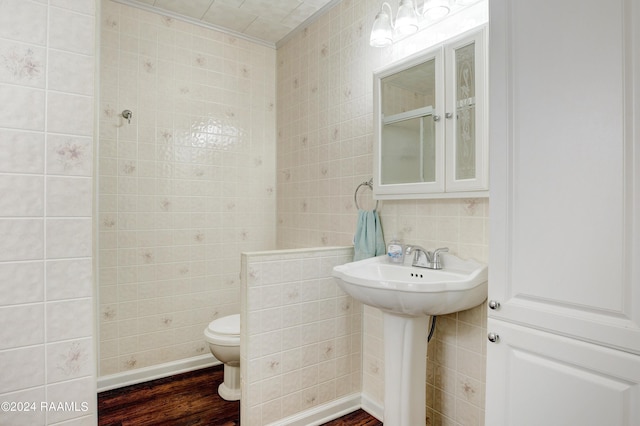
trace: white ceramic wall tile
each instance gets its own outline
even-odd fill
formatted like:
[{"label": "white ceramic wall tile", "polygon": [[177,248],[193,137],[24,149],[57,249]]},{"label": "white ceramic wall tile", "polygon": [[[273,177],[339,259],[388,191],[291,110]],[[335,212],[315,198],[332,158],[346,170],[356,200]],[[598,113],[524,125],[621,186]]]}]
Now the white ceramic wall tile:
[{"label": "white ceramic wall tile", "polygon": [[39,3],[27,0],[5,0],[0,5],[0,37],[44,46],[47,39],[47,6]]},{"label": "white ceramic wall tile", "polygon": [[91,96],[93,95],[94,83],[93,78],[94,58],[91,56],[55,50],[50,52],[48,60],[48,85],[49,89],[68,93]]},{"label": "white ceramic wall tile", "polygon": [[33,217],[42,216],[44,204],[43,202],[44,188],[43,178],[40,176],[0,174],[0,192],[2,196],[0,199],[0,216],[9,217]]},{"label": "white ceramic wall tile", "polygon": [[[101,375],[199,355],[206,351],[202,332],[210,320],[239,311],[240,301],[239,259],[242,251],[273,249],[275,245],[275,157],[263,154],[275,150],[275,126],[266,124],[260,133],[249,132],[254,120],[266,122],[269,115],[276,120],[268,106],[275,103],[275,77],[254,91],[247,76],[257,74],[275,64],[275,50],[231,38],[224,34],[108,1],[102,1],[102,54],[98,194],[99,282],[113,287],[105,296],[118,300],[101,299],[101,331],[106,321],[118,323],[116,336],[101,336]],[[143,347],[122,342],[123,332],[142,343]],[[123,109],[134,111],[130,124],[120,116]],[[126,331],[121,325],[136,323]]]},{"label": "white ceramic wall tile", "polygon": [[48,259],[54,259],[80,257],[91,257],[92,251],[91,237],[92,231],[92,223],[91,218],[75,218],[71,219],[47,219],[46,224],[46,233],[47,237],[46,242],[46,251]]},{"label": "white ceramic wall tile", "polygon": [[88,137],[80,137],[64,135],[50,135],[47,136],[46,157],[46,164],[48,173],[54,175],[87,176],[91,176],[93,163],[92,139]]},{"label": "white ceramic wall tile", "polygon": [[54,260],[46,262],[46,287],[47,301],[77,298],[84,298],[92,296],[92,264],[90,259],[72,259],[70,260]]},{"label": "white ceramic wall tile", "polygon": [[60,410],[48,413],[48,419],[51,424],[77,418],[74,422],[88,423],[95,420],[96,407],[97,401],[95,381],[90,377],[84,377],[73,380],[55,383],[47,386],[47,394],[49,401],[54,403],[61,402],[66,402],[74,404],[74,410]]},{"label": "white ceramic wall tile", "polygon": [[[76,136],[90,136],[93,132],[93,98],[89,96],[83,96],[64,93],[52,92],[48,94],[47,105],[47,127],[49,132],[68,134]],[[72,78],[75,71],[71,71],[71,75],[67,78]]]},{"label": "white ceramic wall tile", "polygon": [[46,68],[46,49],[37,46],[0,39],[0,83],[18,84],[31,87],[44,88],[45,84]]},{"label": "white ceramic wall tile", "polygon": [[53,383],[91,375],[93,371],[93,359],[91,358],[92,350],[92,340],[90,339],[83,339],[60,342],[47,345],[47,379],[48,383]]},{"label": "white ceramic wall tile", "polygon": [[[45,354],[43,345],[37,345],[24,348],[0,351],[0,361],[3,368],[3,379],[0,383],[0,393],[25,389],[43,385],[45,383],[44,370]],[[5,414],[3,413],[3,419]]]},{"label": "white ceramic wall tile", "polygon": [[0,308],[0,319],[3,325],[0,331],[0,350],[6,349],[17,348],[24,346],[40,344],[44,342],[44,330],[42,326],[44,318],[44,306],[40,303],[35,304],[27,304],[23,305],[7,306]]},{"label": "white ceramic wall tile", "polygon": [[0,172],[7,173],[42,173],[44,169],[44,135],[41,133],[16,131],[0,129]]},{"label": "white ceramic wall tile", "polygon": [[[64,402],[76,391],[95,399],[95,373],[93,367],[92,230],[92,198],[91,183],[93,160],[94,2],[72,2],[68,0],[52,0],[59,8],[50,5],[48,1],[4,0],[0,2],[0,187],[5,205],[0,206],[4,218],[0,219],[0,280],[5,285],[0,300],[0,320],[3,325],[0,335],[0,363],[3,367],[0,401],[34,401],[37,409],[32,412],[3,413],[1,423],[6,424],[52,424],[60,420],[69,420],[69,424],[95,424],[96,416],[93,401],[86,412],[67,411],[62,415],[41,410],[40,404],[50,402],[53,396]],[[65,392],[56,394],[55,388],[45,389],[52,382],[69,383],[70,378],[86,385],[71,384]],[[73,219],[47,219],[48,215],[66,216]],[[55,135],[49,132],[62,132],[85,136]],[[70,176],[74,177],[52,177],[48,175]],[[67,9],[76,9],[81,15]]]},{"label": "white ceramic wall tile", "polygon": [[94,17],[90,14],[82,14],[66,9],[54,7],[50,7],[49,12],[49,48],[63,50],[93,56],[95,44],[93,31],[94,29]]},{"label": "white ceramic wall tile", "polygon": [[22,86],[12,86],[4,84],[0,84],[0,127],[27,130],[44,130],[45,94],[43,90]]},{"label": "white ceramic wall tile", "polygon": [[34,262],[6,263],[0,263],[0,282],[4,283],[2,292],[0,292],[0,306],[39,302],[43,301],[44,293],[43,266],[43,262],[39,261]]},{"label": "white ceramic wall tile", "polygon": [[74,0],[50,0],[50,5],[71,10],[81,13],[93,16],[95,13],[95,8],[96,4],[93,2],[78,2]]},{"label": "white ceramic wall tile", "polygon": [[[38,410],[26,412],[24,411],[3,412],[3,422],[9,425],[17,425],[28,424],[32,425],[39,424],[46,424],[45,416],[47,412]],[[4,394],[2,396],[3,401],[11,403],[18,403],[26,401],[46,401],[44,386],[37,387],[28,389]],[[33,370],[33,365],[26,368]],[[21,369],[16,371],[22,373]],[[11,383],[7,381],[4,383]]]},{"label": "white ceramic wall tile", "polygon": [[88,321],[78,321],[77,318],[87,318],[91,316],[93,312],[92,302],[90,298],[83,299],[48,302],[46,308],[46,323],[47,337],[48,341],[53,342],[63,340],[88,337],[92,335],[93,327],[93,323]]},{"label": "white ceramic wall tile", "polygon": [[360,363],[350,363],[351,358],[361,356],[361,328],[351,326],[362,321],[362,306],[341,292],[331,275],[332,267],[352,256],[352,248],[319,249],[243,254],[243,293],[250,297],[243,298],[244,310],[241,349],[241,365],[243,381],[243,401],[242,422],[255,425],[263,425],[358,391],[361,383],[351,381],[352,376],[360,377]]},{"label": "white ceramic wall tile", "polygon": [[49,177],[46,182],[47,186],[47,198],[46,205],[48,217],[61,216],[83,216],[90,217],[92,214],[92,205],[91,200],[93,187],[92,186],[92,179],[84,177]]},{"label": "white ceramic wall tile", "polygon": [[44,228],[42,219],[0,219],[0,234],[4,238],[0,242],[0,261],[15,261],[43,259]]}]

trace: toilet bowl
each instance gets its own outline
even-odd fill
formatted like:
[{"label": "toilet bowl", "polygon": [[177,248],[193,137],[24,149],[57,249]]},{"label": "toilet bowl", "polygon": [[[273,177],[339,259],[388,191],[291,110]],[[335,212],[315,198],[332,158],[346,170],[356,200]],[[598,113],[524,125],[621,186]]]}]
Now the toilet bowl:
[{"label": "toilet bowl", "polygon": [[235,401],[240,400],[241,393],[240,386],[240,315],[236,314],[223,317],[212,321],[204,331],[205,340],[208,342],[210,350],[214,357],[224,364],[224,380],[217,390],[219,394],[224,400]]}]

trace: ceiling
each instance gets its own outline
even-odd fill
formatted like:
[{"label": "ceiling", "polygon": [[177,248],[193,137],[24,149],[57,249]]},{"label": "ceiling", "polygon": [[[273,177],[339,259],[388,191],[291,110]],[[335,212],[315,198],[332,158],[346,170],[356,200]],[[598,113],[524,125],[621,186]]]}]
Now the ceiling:
[{"label": "ceiling", "polygon": [[221,30],[268,45],[273,46],[306,21],[312,21],[326,10],[339,2],[339,0],[114,0],[119,2],[149,10],[162,14],[185,19],[189,21]]}]

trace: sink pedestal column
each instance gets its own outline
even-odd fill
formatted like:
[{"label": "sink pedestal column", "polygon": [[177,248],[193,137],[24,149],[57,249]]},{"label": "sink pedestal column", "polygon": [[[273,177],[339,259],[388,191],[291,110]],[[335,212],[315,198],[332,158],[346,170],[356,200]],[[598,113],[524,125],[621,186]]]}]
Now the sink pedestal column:
[{"label": "sink pedestal column", "polygon": [[384,328],[385,383],[384,394],[384,426],[417,426],[425,424],[426,410],[426,362],[429,316],[404,316],[383,312]]}]

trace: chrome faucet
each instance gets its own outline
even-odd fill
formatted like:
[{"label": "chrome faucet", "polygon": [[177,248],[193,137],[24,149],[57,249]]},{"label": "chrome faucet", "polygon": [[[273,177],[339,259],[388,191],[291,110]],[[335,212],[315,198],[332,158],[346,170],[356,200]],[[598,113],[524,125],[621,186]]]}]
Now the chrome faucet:
[{"label": "chrome faucet", "polygon": [[440,253],[449,251],[447,247],[437,249],[432,252],[426,250],[420,246],[416,245],[407,245],[405,252],[405,257],[409,257],[414,252],[414,256],[412,262],[412,266],[438,270],[443,268],[440,258]]}]

